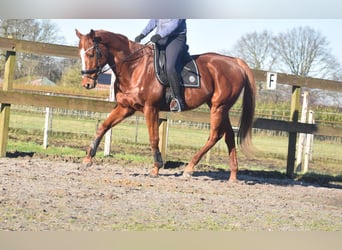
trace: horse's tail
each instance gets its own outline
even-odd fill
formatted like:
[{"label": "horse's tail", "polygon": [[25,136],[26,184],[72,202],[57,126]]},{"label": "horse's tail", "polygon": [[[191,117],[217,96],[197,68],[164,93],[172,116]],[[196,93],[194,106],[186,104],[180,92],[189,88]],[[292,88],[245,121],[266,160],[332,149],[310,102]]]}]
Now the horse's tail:
[{"label": "horse's tail", "polygon": [[238,63],[244,70],[246,75],[245,80],[243,99],[242,108],[242,114],[240,120],[240,127],[238,133],[238,138],[237,142],[242,152],[247,156],[252,156],[254,149],[252,143],[252,127],[254,118],[255,106],[256,86],[254,76],[252,71],[249,67],[243,60],[237,59]]}]

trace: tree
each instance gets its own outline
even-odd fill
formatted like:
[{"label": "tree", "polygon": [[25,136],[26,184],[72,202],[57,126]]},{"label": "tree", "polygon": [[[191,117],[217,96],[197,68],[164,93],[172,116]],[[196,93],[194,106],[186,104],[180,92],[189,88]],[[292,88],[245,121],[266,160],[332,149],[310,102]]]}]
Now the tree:
[{"label": "tree", "polygon": [[[53,43],[61,43],[65,38],[58,36],[58,27],[48,20],[22,19],[0,19],[0,36],[5,37],[11,37],[15,39],[26,40],[38,42]],[[60,63],[59,64],[60,59],[47,56],[40,56],[31,54],[21,53],[18,52],[16,58],[16,65],[15,78],[18,78],[26,76],[44,76],[53,81],[57,81],[61,75],[61,68],[59,67]]]},{"label": "tree", "polygon": [[293,74],[305,77],[306,76],[325,78],[332,78],[341,67],[334,56],[330,53],[329,44],[324,36],[320,32],[308,27],[300,27],[298,28],[294,28],[286,32],[280,33],[274,38],[274,48],[278,55],[278,60],[282,63],[282,67],[286,67],[281,71],[289,72]]},{"label": "tree", "polygon": [[[321,33],[309,27],[299,27],[286,32],[280,33],[274,37],[269,31],[248,33],[240,38],[233,47],[232,54],[245,60],[249,65],[253,69],[269,70],[295,74],[301,76],[308,76],[327,79],[342,80],[342,68],[340,64],[332,54],[326,39]],[[263,100],[270,99],[274,101],[288,98],[288,87],[285,85],[279,85],[276,91],[269,95],[267,91],[263,87],[265,82],[258,82],[259,93]],[[312,90],[310,95],[313,100],[317,100],[332,99],[333,95],[335,100],[340,100],[340,93],[329,93],[329,99],[325,92]]]},{"label": "tree", "polygon": [[79,60],[73,60],[73,63],[69,64],[68,68],[62,76],[58,84],[64,87],[67,87],[82,88],[81,84],[82,76],[80,72],[81,66],[81,64]]},{"label": "tree", "polygon": [[[272,33],[266,30],[265,30],[260,33],[254,32],[244,35],[233,45],[233,49],[231,54],[244,60],[252,68],[258,70],[272,70],[275,64],[276,60],[274,49],[273,45],[274,37]],[[269,98],[273,101],[279,100],[282,96],[282,92],[277,90],[276,94],[269,95],[267,90],[264,89],[265,82],[262,81],[257,82],[259,94],[263,94],[263,99]]]},{"label": "tree", "polygon": [[[337,80],[341,80],[341,66],[337,59],[331,54],[328,41],[326,39],[320,32],[308,27],[298,27],[300,28],[295,28],[287,32],[281,33],[274,39],[274,45],[280,60],[285,68],[283,71],[287,72],[289,71],[293,74],[305,77],[309,76],[311,77]],[[310,103],[329,105],[340,105],[341,101],[341,94],[336,92],[317,90],[310,89]]]},{"label": "tree", "polygon": [[271,70],[275,62],[274,50],[272,44],[273,40],[273,36],[271,32],[264,30],[263,32],[259,33],[256,32],[248,33],[240,38],[233,47],[232,55],[239,57],[246,61],[249,66],[254,69],[261,70]]},{"label": "tree", "polygon": [[64,41],[64,38],[58,35],[58,27],[49,20],[24,19],[23,19],[0,19],[0,36],[5,37],[11,37],[15,39],[26,40],[31,41],[51,43],[59,43]]}]

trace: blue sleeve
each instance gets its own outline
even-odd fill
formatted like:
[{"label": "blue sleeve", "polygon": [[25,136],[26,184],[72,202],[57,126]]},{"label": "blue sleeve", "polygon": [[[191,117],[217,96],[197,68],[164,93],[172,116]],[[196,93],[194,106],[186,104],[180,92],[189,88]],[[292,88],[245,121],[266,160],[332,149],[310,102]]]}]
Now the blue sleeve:
[{"label": "blue sleeve", "polygon": [[172,19],[165,21],[166,22],[160,21],[159,26],[157,32],[162,38],[163,38],[169,35],[178,28],[178,27],[181,22],[181,20],[179,19]]},{"label": "blue sleeve", "polygon": [[145,36],[146,36],[153,30],[156,28],[156,34],[158,34],[163,38],[171,34],[175,31],[182,32],[186,32],[186,25],[184,19],[150,19],[148,23],[141,33]]},{"label": "blue sleeve", "polygon": [[150,19],[148,23],[141,33],[146,36],[147,35],[157,26],[157,21],[158,23],[157,19]]}]

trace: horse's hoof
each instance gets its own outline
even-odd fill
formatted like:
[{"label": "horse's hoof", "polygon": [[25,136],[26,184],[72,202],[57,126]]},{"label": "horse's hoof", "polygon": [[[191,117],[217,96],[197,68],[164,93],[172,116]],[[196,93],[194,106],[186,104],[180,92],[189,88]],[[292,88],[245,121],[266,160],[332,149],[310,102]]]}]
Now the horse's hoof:
[{"label": "horse's hoof", "polygon": [[183,178],[187,180],[191,179],[191,178],[193,174],[193,172],[184,171],[183,174]]},{"label": "horse's hoof", "polygon": [[149,175],[151,176],[149,177],[156,178],[159,176],[159,170],[162,166],[163,168],[163,162],[161,161],[157,162],[154,162],[153,167]]},{"label": "horse's hoof", "polygon": [[148,175],[152,178],[158,178],[159,176],[159,175],[152,172]]},{"label": "horse's hoof", "polygon": [[229,179],[228,181],[228,185],[234,185],[242,183],[237,179]]},{"label": "horse's hoof", "polygon": [[86,170],[86,169],[91,167],[93,163],[92,161],[84,161],[80,164],[82,165],[77,169],[80,170]]},{"label": "horse's hoof", "polygon": [[157,178],[159,175],[159,168],[158,167],[154,167],[150,173],[149,176],[153,178]]}]

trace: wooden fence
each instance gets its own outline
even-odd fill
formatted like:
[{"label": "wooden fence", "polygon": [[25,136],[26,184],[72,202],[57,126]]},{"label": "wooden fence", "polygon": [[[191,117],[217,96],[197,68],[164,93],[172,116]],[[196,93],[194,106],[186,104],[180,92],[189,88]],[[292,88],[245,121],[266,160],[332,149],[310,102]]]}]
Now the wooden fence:
[{"label": "wooden fence", "polygon": [[[76,47],[33,42],[6,38],[0,38],[0,49],[6,50],[6,55],[5,72],[3,86],[3,91],[0,90],[0,157],[6,156],[6,150],[8,134],[8,128],[10,112],[10,105],[15,104],[69,109],[74,110],[83,110],[107,113],[111,111],[115,103],[103,100],[62,95],[51,95],[39,93],[33,93],[14,91],[12,89],[14,77],[15,61],[16,52],[20,52],[61,57],[70,58],[78,58],[78,48]],[[294,172],[296,147],[297,133],[304,133],[342,137],[342,128],[338,128],[308,124],[298,122],[298,117],[300,106],[300,88],[303,87],[319,89],[342,92],[342,82],[305,77],[305,78],[288,74],[277,73],[277,83],[292,85],[291,113],[289,121],[283,121],[270,119],[256,118],[253,125],[254,128],[289,132],[287,166],[286,170],[287,176],[292,177]],[[175,113],[161,112],[160,116],[161,122],[161,150],[165,160],[166,153],[167,132],[167,120],[179,120],[197,122],[209,123],[209,114],[205,112],[188,111],[188,112]],[[266,81],[267,71],[253,70],[256,81]],[[237,125],[238,121],[236,117],[232,117],[232,124]]]}]

